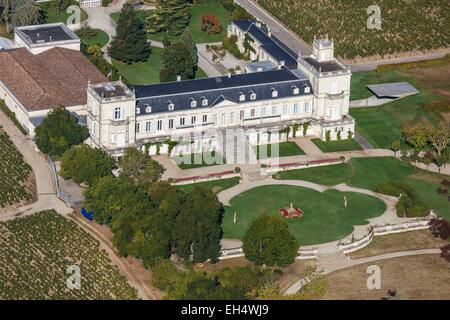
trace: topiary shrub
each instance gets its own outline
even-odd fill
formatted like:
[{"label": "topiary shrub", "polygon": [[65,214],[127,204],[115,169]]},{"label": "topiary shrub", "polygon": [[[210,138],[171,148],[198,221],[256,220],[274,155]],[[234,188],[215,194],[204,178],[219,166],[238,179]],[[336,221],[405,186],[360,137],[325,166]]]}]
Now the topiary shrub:
[{"label": "topiary shrub", "polygon": [[234,172],[236,173],[240,173],[241,172],[241,168],[239,167],[235,167]]}]

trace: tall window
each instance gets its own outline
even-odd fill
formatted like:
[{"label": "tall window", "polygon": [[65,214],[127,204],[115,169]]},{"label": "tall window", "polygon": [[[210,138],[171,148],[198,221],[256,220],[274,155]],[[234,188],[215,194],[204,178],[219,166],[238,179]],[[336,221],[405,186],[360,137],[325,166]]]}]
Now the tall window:
[{"label": "tall window", "polygon": [[162,130],[163,122],[162,120],[158,120],[157,125],[157,130],[160,131]]},{"label": "tall window", "polygon": [[225,125],[225,118],[226,116],[224,112],[222,115],[221,113],[221,124],[222,126]]},{"label": "tall window", "polygon": [[234,124],[234,112],[231,112],[230,115],[230,122],[229,120],[230,124]]},{"label": "tall window", "polygon": [[293,113],[295,114],[299,113],[299,105],[297,102],[295,105],[294,103]]},{"label": "tall window", "polygon": [[283,115],[286,115],[288,113],[288,109],[287,105],[283,105],[283,107],[282,111]]},{"label": "tall window", "polygon": [[272,115],[276,115],[277,113],[277,106],[272,106]]},{"label": "tall window", "polygon": [[169,119],[168,124],[169,129],[173,129],[173,119]]},{"label": "tall window", "polygon": [[206,123],[208,120],[208,115],[203,115],[202,118],[203,123]]},{"label": "tall window", "polygon": [[136,122],[136,133],[139,133],[140,131],[140,123],[138,122]]},{"label": "tall window", "polygon": [[262,109],[261,115],[263,118],[266,114],[266,109],[264,106]]},{"label": "tall window", "polygon": [[151,121],[147,121],[146,124],[146,132],[150,132],[151,130]]},{"label": "tall window", "polygon": [[242,110],[240,112],[240,120],[243,120],[245,116],[245,112],[246,111]]},{"label": "tall window", "polygon": [[181,117],[179,121],[180,125],[180,126],[184,126],[185,124],[185,118],[183,117],[182,119]]},{"label": "tall window", "polygon": [[251,109],[250,115],[252,118],[255,117],[256,113],[255,114],[255,109]]},{"label": "tall window", "polygon": [[123,109],[120,107],[116,107],[114,110],[114,120],[121,120],[123,116]]},{"label": "tall window", "polygon": [[196,116],[192,116],[191,119],[191,124],[195,124],[196,122]]},{"label": "tall window", "polygon": [[304,109],[305,112],[309,113],[310,111],[310,106],[309,102],[305,102]]}]

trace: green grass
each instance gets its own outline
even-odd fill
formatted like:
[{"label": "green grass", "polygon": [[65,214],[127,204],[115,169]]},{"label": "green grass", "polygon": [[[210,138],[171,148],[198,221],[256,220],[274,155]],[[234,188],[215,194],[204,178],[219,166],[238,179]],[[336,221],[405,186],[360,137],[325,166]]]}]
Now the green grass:
[{"label": "green grass", "polygon": [[[384,212],[385,204],[377,198],[357,193],[342,193],[336,190],[331,190],[321,193],[314,190],[301,187],[291,186],[275,185],[255,188],[240,194],[231,200],[231,207],[226,207],[222,226],[224,233],[224,238],[242,238],[249,224],[256,215],[263,212],[278,215],[278,210],[282,207],[288,206],[291,202],[304,211],[304,216],[298,219],[286,220],[291,231],[300,241],[301,245],[309,245],[323,243],[340,239],[352,233],[354,225],[363,225],[368,223],[366,219],[378,216]],[[237,223],[233,225],[234,212],[237,212]],[[347,198],[348,208],[344,208],[344,194]]]},{"label": "green grass", "polygon": [[[60,22],[67,23],[67,19],[73,14],[71,13],[67,13],[66,10],[61,10],[59,15],[57,15],[53,2],[43,2],[45,3],[40,3],[39,5],[42,9],[44,12],[46,23],[56,23]],[[88,16],[87,16],[86,12],[82,9],[81,10],[81,21],[82,21],[86,20]],[[75,2],[73,3],[77,5]]]},{"label": "green grass", "polygon": [[424,203],[431,208],[438,214],[450,220],[450,203],[445,196],[438,194],[436,191],[441,180],[448,177],[418,169],[410,165],[392,157],[377,157],[375,158],[359,158],[351,159],[348,164],[343,164],[296,170],[280,172],[276,176],[277,178],[292,180],[299,179],[321,184],[332,185],[342,183],[346,183],[352,186],[373,190],[380,182],[393,181],[403,183],[415,189]]},{"label": "green grass", "polygon": [[[231,19],[228,13],[222,5],[220,0],[210,0],[207,2],[193,4],[190,8],[191,17],[189,25],[193,38],[196,43],[204,43],[219,42],[226,36],[227,26]],[[205,14],[211,14],[217,17],[222,27],[221,33],[214,35],[209,35],[206,33],[201,31],[200,27],[201,23],[201,16]],[[158,41],[162,41],[166,35],[172,42],[180,37],[178,36],[172,36],[165,33],[157,33],[155,34],[149,34],[147,38]],[[140,14],[143,20],[152,12],[150,11],[141,11]],[[120,13],[113,13],[111,16],[113,20],[117,22],[120,16]]]},{"label": "green grass", "polygon": [[356,140],[352,139],[343,140],[339,141],[331,141],[327,142],[317,138],[318,139],[312,139],[311,141],[323,152],[340,152],[345,151],[362,150],[362,148]]},{"label": "green grass", "polygon": [[[196,153],[188,154],[181,156],[176,156],[172,158],[178,166],[179,168],[183,170],[203,167],[217,165],[225,164],[225,160],[223,159],[221,163],[215,163],[220,161],[218,160],[216,161],[216,156],[214,151],[210,154],[211,158],[208,162],[212,162],[214,163],[210,164],[205,161],[204,154]],[[186,159],[186,157],[189,157],[190,155],[190,159]],[[217,160],[218,158],[219,160],[219,156],[217,156]],[[199,160],[200,158],[201,162]]]},{"label": "green grass", "polygon": [[[140,62],[129,65],[125,63],[121,62],[117,60],[113,60],[113,64],[119,71],[128,81],[131,85],[141,85],[145,84],[158,83],[160,82],[159,77],[160,72],[163,68],[162,57],[161,57],[163,50],[162,48],[152,47],[152,51],[148,60],[144,62]],[[205,72],[199,68],[196,73],[196,78],[206,77]]]},{"label": "green grass", "polygon": [[351,108],[350,113],[356,120],[358,132],[362,134],[372,145],[378,148],[389,148],[392,141],[398,139],[403,140],[402,133],[404,126],[410,123],[414,123],[425,121],[432,125],[436,125],[444,121],[440,112],[426,110],[425,105],[430,102],[442,100],[443,97],[432,93],[426,89],[414,78],[402,75],[398,71],[388,70],[381,72],[372,71],[368,72],[360,72],[352,74],[351,91],[351,100],[366,98],[372,95],[366,88],[366,84],[372,84],[389,82],[408,81],[421,92],[419,94],[401,99],[379,107],[359,108]]},{"label": "green grass", "polygon": [[319,184],[333,186],[344,182],[351,178],[352,174],[351,168],[348,164],[344,163],[339,163],[339,164],[316,167],[305,169],[300,169],[280,172],[274,175],[274,178],[282,180],[303,180],[317,183]]},{"label": "green grass", "polygon": [[199,187],[209,191],[214,191],[212,192],[217,193],[224,190],[232,187],[238,184],[239,183],[239,179],[238,177],[234,177],[232,178],[224,179],[205,182],[196,183],[192,184],[182,185],[177,186],[177,190],[178,189],[185,191],[190,191],[197,187]]},{"label": "green grass", "polygon": [[[278,156],[278,157],[282,157],[298,155],[303,155],[305,154],[303,150],[294,142],[282,142],[280,143],[272,144],[255,146],[253,150],[256,150],[257,158],[258,160]],[[272,155],[272,149],[274,146],[278,146],[278,155]],[[260,154],[261,152],[262,154],[263,147],[267,147],[266,155]]]},{"label": "green grass", "polygon": [[95,30],[96,35],[93,37],[89,39],[81,39],[82,43],[87,46],[90,46],[96,44],[102,47],[108,43],[109,39],[109,37],[107,33],[102,30],[98,29],[93,29],[94,32]]},{"label": "green grass", "polygon": [[372,71],[364,72],[357,72],[352,74],[351,83],[351,90],[350,101],[357,100],[368,98],[374,94],[367,89],[366,85],[395,82],[410,81],[407,77],[401,75],[393,70],[388,70],[383,72]]}]

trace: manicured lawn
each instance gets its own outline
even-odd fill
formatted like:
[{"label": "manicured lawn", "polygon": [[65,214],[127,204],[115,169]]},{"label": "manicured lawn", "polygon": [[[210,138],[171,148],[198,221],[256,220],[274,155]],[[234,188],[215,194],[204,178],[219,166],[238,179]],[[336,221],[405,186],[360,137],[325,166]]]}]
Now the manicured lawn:
[{"label": "manicured lawn", "polygon": [[378,72],[376,71],[354,73],[352,76],[351,91],[351,100],[355,100],[369,97],[371,94],[366,88],[366,84],[371,84],[404,81],[408,81],[419,90],[419,94],[401,99],[379,107],[361,108],[351,108],[350,113],[356,120],[358,132],[362,134],[373,146],[380,148],[388,148],[393,140],[399,139],[403,141],[402,133],[404,125],[409,125],[413,123],[426,122],[432,125],[445,124],[446,122],[443,116],[443,112],[436,110],[427,110],[426,105],[431,102],[450,99],[450,64],[439,66],[433,66],[421,67],[403,70],[390,70]]},{"label": "manicured lawn", "polygon": [[189,191],[197,187],[200,187],[206,190],[210,190],[214,192],[215,193],[217,193],[221,191],[232,187],[238,184],[239,183],[239,179],[238,177],[234,177],[232,178],[203,182],[185,185],[180,185],[176,187],[179,189],[185,191]]},{"label": "manicured lawn", "polygon": [[408,81],[408,78],[399,74],[399,73],[393,70],[388,70],[383,72],[372,71],[364,72],[357,72],[352,74],[351,83],[351,91],[350,100],[358,100],[367,98],[373,95],[373,93],[367,89],[366,85],[375,84],[395,82]]},{"label": "manicured lawn", "polygon": [[[283,142],[279,143],[273,144],[255,146],[257,157],[258,160],[267,158],[276,157],[282,157],[298,155],[305,155],[304,151],[294,142]],[[276,148],[278,148],[278,152],[275,152]],[[267,148],[265,152],[264,148]],[[273,151],[272,153],[272,149],[274,149]]]},{"label": "manicured lawn", "polygon": [[303,180],[313,182],[324,185],[328,185],[333,186],[342,183],[350,178],[352,174],[351,168],[348,164],[344,163],[339,163],[339,164],[303,169],[284,171],[278,173],[274,175],[274,179],[287,180]]},{"label": "manicured lawn", "polygon": [[[73,14],[71,13],[67,13],[66,10],[61,10],[58,16],[57,14],[53,2],[43,2],[45,3],[40,3],[39,5],[42,9],[44,11],[46,23],[53,23],[62,22],[67,24],[67,19]],[[81,9],[81,21],[82,21],[86,20],[88,16],[87,15],[85,11]],[[74,2],[75,6],[79,4]]]},{"label": "manicured lawn", "polygon": [[[172,158],[179,167],[179,168],[184,170],[189,169],[198,168],[208,166],[225,164],[225,161],[222,157],[222,161],[220,161],[220,157],[218,154],[217,158],[214,151],[210,154],[211,159],[206,160],[204,154],[196,153],[198,154],[187,154],[183,156],[176,156]],[[211,164],[208,162],[212,162]]]},{"label": "manicured lawn", "polygon": [[424,171],[426,170],[417,169],[410,165],[391,157],[377,157],[375,158],[357,158],[353,159],[347,164],[343,164],[304,169],[281,172],[276,175],[278,178],[291,180],[296,179],[304,180],[322,184],[332,185],[342,183],[346,183],[352,186],[373,190],[379,183],[389,181],[394,181],[406,184],[415,189],[418,193],[422,201],[431,208],[438,214],[450,220],[450,203],[445,196],[438,194],[436,191],[441,180],[448,177]]},{"label": "manicured lawn", "polygon": [[362,150],[362,148],[356,140],[352,139],[343,140],[339,141],[331,141],[327,142],[317,138],[318,139],[312,139],[311,141],[323,152],[338,152],[345,151]]},{"label": "manicured lawn", "polygon": [[[255,216],[262,212],[277,215],[280,208],[289,206],[291,202],[305,212],[303,216],[297,219],[286,220],[291,230],[300,241],[302,246],[322,243],[340,239],[352,233],[354,225],[368,224],[366,219],[378,216],[384,212],[385,206],[383,202],[377,198],[357,193],[342,193],[335,190],[331,190],[321,193],[311,189],[293,186],[274,185],[276,186],[265,186],[252,189],[238,195],[231,200],[232,207],[226,207],[222,226],[224,233],[224,238],[242,238],[249,224]],[[233,225],[234,212],[237,212],[237,223]],[[344,205],[344,194],[347,198],[348,204],[346,209]]]},{"label": "manicured lawn", "polygon": [[[227,25],[231,19],[228,13],[222,5],[220,0],[210,0],[207,2],[201,2],[193,4],[190,9],[191,17],[189,27],[191,31],[193,38],[196,43],[208,43],[221,41],[226,35]],[[222,27],[221,33],[213,35],[209,35],[200,29],[201,21],[201,16],[205,14],[211,14],[217,17]],[[158,41],[162,41],[166,35],[165,33],[158,33],[156,34],[149,34],[148,38]],[[143,20],[152,13],[149,11],[141,11],[140,15]],[[117,22],[121,13],[114,13],[110,16]],[[180,36],[167,36],[171,41],[176,40]]]},{"label": "manicured lawn", "polygon": [[[144,62],[140,62],[129,65],[125,63],[115,60],[113,60],[113,64],[126,79],[133,85],[139,85],[155,83],[160,83],[159,74],[163,67],[161,54],[162,56],[163,49],[155,47],[152,47],[152,51],[148,60]],[[204,71],[199,68],[196,73],[196,78],[206,77]]]},{"label": "manicured lawn", "polygon": [[107,33],[102,30],[98,29],[92,29],[95,31],[96,35],[93,37],[89,39],[81,39],[82,43],[87,46],[92,46],[90,45],[96,44],[102,47],[108,43],[109,39],[109,37]]}]

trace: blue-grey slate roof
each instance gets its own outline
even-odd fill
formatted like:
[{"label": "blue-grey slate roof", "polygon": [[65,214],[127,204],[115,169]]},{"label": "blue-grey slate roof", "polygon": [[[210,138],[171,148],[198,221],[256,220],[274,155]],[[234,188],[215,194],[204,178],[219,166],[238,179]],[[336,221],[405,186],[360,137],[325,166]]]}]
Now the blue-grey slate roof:
[{"label": "blue-grey slate roof", "polygon": [[261,44],[263,50],[265,51],[276,60],[279,62],[283,60],[288,68],[293,69],[298,68],[297,60],[299,56],[286,46],[283,42],[273,35],[269,37],[267,28],[262,26],[258,27],[254,21],[248,20],[240,20],[233,22],[236,26],[244,32],[247,32],[255,39]]},{"label": "blue-grey slate roof", "polygon": [[300,94],[304,94],[304,87],[308,86],[311,87],[309,80],[299,77],[286,68],[269,71],[228,76],[171,82],[158,84],[133,86],[135,92],[140,115],[146,114],[146,107],[150,105],[152,113],[168,112],[170,102],[174,105],[174,111],[186,109],[191,109],[191,100],[197,101],[197,108],[204,108],[201,103],[204,98],[208,100],[208,108],[212,107],[225,100],[229,100],[239,103],[239,94],[245,94],[247,103],[250,99],[250,93],[256,93],[256,100],[265,100],[272,99],[272,93],[273,89],[278,90],[278,98],[293,97],[293,87],[298,87],[300,90]]}]

